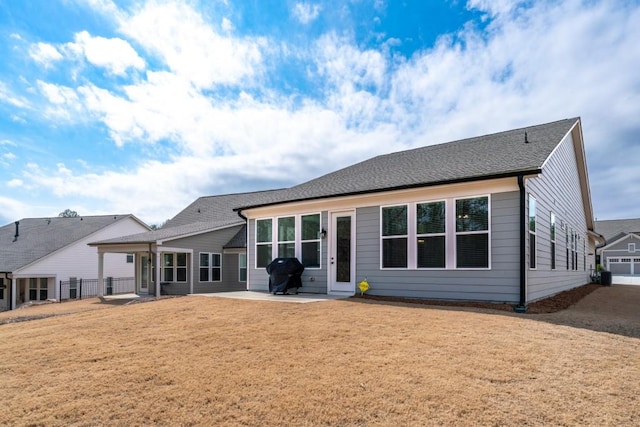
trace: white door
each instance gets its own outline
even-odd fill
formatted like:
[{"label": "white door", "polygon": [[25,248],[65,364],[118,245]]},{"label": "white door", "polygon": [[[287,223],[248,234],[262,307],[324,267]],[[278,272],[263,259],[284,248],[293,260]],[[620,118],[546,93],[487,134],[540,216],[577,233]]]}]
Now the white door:
[{"label": "white door", "polygon": [[345,212],[334,212],[330,213],[330,220],[331,228],[329,240],[329,293],[340,293],[347,292],[353,294],[355,293],[355,215],[353,211],[347,211]]}]

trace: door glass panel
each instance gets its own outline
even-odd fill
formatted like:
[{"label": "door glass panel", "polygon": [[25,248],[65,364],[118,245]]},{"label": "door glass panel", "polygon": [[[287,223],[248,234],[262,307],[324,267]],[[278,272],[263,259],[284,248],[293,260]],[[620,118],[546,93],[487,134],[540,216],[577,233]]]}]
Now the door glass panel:
[{"label": "door glass panel", "polygon": [[147,289],[148,279],[148,262],[149,258],[145,256],[141,256],[141,281],[140,285],[141,289]]},{"label": "door glass panel", "polygon": [[336,282],[351,282],[351,216],[336,217]]}]

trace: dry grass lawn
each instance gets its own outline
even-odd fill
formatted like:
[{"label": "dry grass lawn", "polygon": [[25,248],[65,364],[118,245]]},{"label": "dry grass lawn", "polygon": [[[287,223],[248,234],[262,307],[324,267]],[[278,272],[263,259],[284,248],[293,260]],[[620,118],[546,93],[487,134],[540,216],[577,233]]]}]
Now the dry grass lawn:
[{"label": "dry grass lawn", "polygon": [[[291,304],[198,297],[184,297],[120,306],[105,305],[92,300],[23,309],[21,315],[69,314],[25,322],[0,324],[2,425],[242,425],[363,426],[386,425],[640,425],[640,338],[556,324],[551,319],[469,309],[443,308],[349,300],[306,304]],[[0,320],[15,316],[16,312],[0,314]]]}]

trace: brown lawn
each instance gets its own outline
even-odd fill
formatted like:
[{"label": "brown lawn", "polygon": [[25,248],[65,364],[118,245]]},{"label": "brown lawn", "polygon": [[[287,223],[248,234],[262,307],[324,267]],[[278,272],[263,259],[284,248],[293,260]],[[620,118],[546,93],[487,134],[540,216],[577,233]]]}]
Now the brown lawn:
[{"label": "brown lawn", "polygon": [[444,308],[358,300],[332,301],[308,304],[292,304],[197,297],[184,297],[121,306],[101,304],[93,300],[36,307],[0,314],[0,320],[20,316],[58,315],[31,321],[0,325],[0,394],[2,401],[1,425],[314,425],[617,425],[640,425],[640,337],[566,326],[566,319],[554,323],[551,317],[526,316],[475,309]]}]

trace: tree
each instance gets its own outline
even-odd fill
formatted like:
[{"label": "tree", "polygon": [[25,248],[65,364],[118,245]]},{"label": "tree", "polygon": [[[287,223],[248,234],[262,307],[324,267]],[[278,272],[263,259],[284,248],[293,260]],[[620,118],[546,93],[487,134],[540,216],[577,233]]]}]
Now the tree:
[{"label": "tree", "polygon": [[159,225],[155,224],[151,224],[149,227],[152,229],[150,230],[157,230],[163,227],[169,220],[166,220]]},{"label": "tree", "polygon": [[59,213],[58,217],[68,218],[72,218],[80,216],[79,215],[77,212],[69,209],[66,209],[66,210],[60,213]]}]

